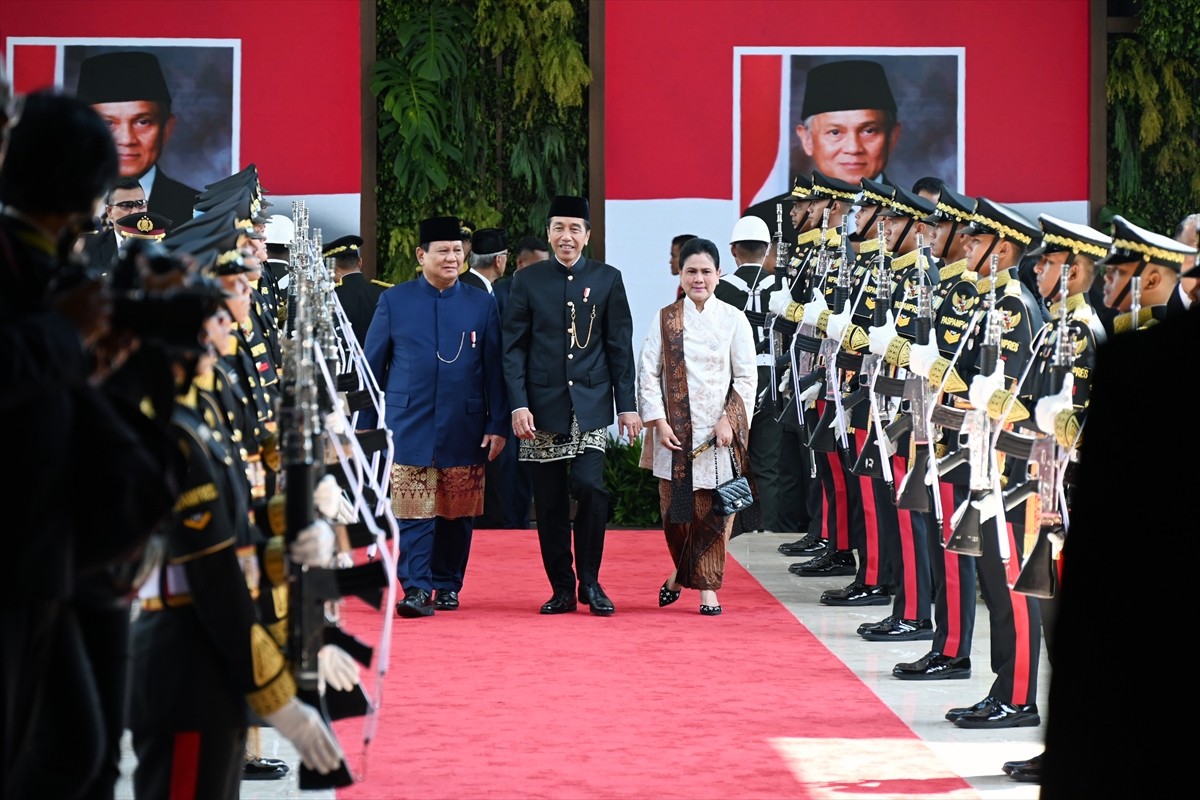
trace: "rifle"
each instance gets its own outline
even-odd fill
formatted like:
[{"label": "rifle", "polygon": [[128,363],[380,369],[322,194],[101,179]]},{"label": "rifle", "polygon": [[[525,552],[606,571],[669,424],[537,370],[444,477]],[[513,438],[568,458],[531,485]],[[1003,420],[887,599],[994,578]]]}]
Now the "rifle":
[{"label": "rifle", "polygon": [[[938,472],[933,458],[930,434],[933,399],[928,392],[927,381],[911,372],[905,380],[903,395],[904,411],[912,420],[911,440],[913,445],[912,465],[901,481],[897,497],[897,507],[904,510],[927,512],[931,510],[931,499],[940,530],[942,514]],[[933,289],[925,273],[925,259],[932,256],[919,233],[917,237],[918,263],[917,312],[914,321],[914,343],[924,346],[929,344],[933,325],[932,294]]]},{"label": "rifle", "polygon": [[[772,416],[778,415],[781,405],[778,393],[778,384],[777,365],[784,353],[784,334],[777,326],[778,316],[769,314],[769,320],[766,326],[766,333],[769,343],[769,371],[770,379],[769,394]],[[776,212],[777,219],[776,242],[776,274],[782,275],[781,265],[786,261],[786,244],[783,238],[783,203],[777,203]],[[781,287],[775,290],[780,291],[785,284],[780,278]]]},{"label": "rifle", "polygon": [[[880,475],[888,486],[889,494],[894,494],[894,482],[891,459],[895,452],[883,421],[884,415],[881,409],[881,399],[877,390],[883,358],[874,354],[864,354],[860,383],[866,385],[872,421],[872,432],[880,461],[879,468]],[[879,246],[875,292],[875,302],[872,322],[873,326],[884,326],[889,320],[891,292],[890,268],[886,256],[885,222],[880,219],[877,223],[877,237]],[[871,474],[870,442],[868,442],[853,470],[857,474]],[[864,275],[864,286],[867,279]]]},{"label": "rifle", "polygon": [[[982,555],[981,527],[984,503],[999,499],[992,496],[1000,475],[994,474],[995,452],[992,446],[991,422],[986,409],[973,408],[966,413],[960,433],[960,442],[967,450],[967,459],[970,469],[969,496],[952,515],[953,534],[943,543],[946,550],[960,554],[978,556]],[[998,255],[992,255],[986,316],[978,363],[980,376],[993,374],[999,362],[1002,327],[1002,319],[996,307],[995,279],[998,266]],[[997,512],[1003,525],[1003,510]]]}]

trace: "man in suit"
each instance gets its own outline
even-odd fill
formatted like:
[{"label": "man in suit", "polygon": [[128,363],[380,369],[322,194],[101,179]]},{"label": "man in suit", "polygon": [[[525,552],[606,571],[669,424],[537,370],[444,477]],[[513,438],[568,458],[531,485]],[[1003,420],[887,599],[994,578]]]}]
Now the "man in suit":
[{"label": "man in suit", "polygon": [[83,253],[89,265],[102,269],[108,269],[115,265],[120,247],[121,237],[114,227],[115,221],[125,216],[147,211],[147,203],[144,192],[139,182],[132,178],[120,179],[108,193],[100,220],[99,229],[86,234],[81,238]]},{"label": "man in suit", "polygon": [[471,236],[471,251],[468,257],[469,269],[460,276],[464,283],[486,291],[494,296],[501,314],[504,310],[504,302],[507,298],[507,284],[502,290],[499,284],[506,270],[508,259],[508,249],[506,231],[502,228],[484,228],[473,232]]},{"label": "man in suit", "polygon": [[336,283],[335,291],[360,347],[365,344],[366,336],[380,296],[391,284],[374,279],[368,280],[362,270],[361,248],[364,240],[355,235],[347,235],[327,243],[323,250],[322,258],[333,258]]},{"label": "man in suit", "polygon": [[158,59],[151,53],[124,51],[101,54],[84,60],[81,65],[76,96],[92,106],[106,122],[117,144],[120,178],[137,178],[143,188],[150,210],[171,220],[173,227],[191,218],[197,190],[167,176],[157,164],[173,131],[175,120],[172,110],[172,99]]},{"label": "man in suit", "polygon": [[[512,429],[521,440],[520,460],[533,462],[534,496],[541,554],[554,595],[540,608],[543,615],[575,611],[577,599],[588,604],[593,615],[610,616],[615,608],[598,581],[609,508],[609,496],[603,485],[604,456],[615,404],[619,433],[636,439],[642,428],[636,405],[632,320],[620,270],[582,255],[590,237],[590,213],[586,197],[557,195],[550,204],[547,236],[554,255],[515,274],[504,320],[504,371],[512,412]],[[572,525],[570,503],[572,495],[579,502],[574,520],[574,564],[572,569]]]},{"label": "man in suit", "polygon": [[[496,304],[487,293],[459,281],[463,250],[458,217],[435,217],[421,221],[416,256],[422,272],[415,278],[383,292],[366,338],[364,354],[371,369],[386,393],[386,426],[399,444],[392,473],[393,510],[399,520],[400,555],[396,573],[406,592],[396,609],[401,617],[428,617],[438,610],[457,610],[473,532],[473,519],[483,511],[486,462],[494,461],[506,445],[508,408],[501,362],[501,330]],[[374,409],[363,410],[358,427],[364,429],[377,428]]]}]

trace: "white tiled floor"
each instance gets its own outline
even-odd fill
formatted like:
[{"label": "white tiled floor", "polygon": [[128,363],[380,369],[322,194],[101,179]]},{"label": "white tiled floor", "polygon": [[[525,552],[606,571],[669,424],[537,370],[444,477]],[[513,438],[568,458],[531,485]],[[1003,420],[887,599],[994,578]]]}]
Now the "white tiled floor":
[{"label": "white tiled floor", "polygon": [[[819,602],[821,591],[846,585],[850,578],[797,578],[786,567],[798,560],[779,555],[777,545],[800,538],[798,534],[758,533],[739,536],[730,543],[730,554],[799,619],[924,741],[933,754],[953,773],[967,779],[982,800],[1038,800],[1038,785],[1017,783],[1002,774],[1001,765],[1007,760],[1029,758],[1041,752],[1044,727],[986,731],[961,729],[944,720],[944,712],[951,707],[971,704],[986,696],[993,677],[987,666],[988,616],[981,603],[976,618],[972,677],[965,680],[917,682],[892,679],[890,670],[895,663],[915,660],[928,651],[930,642],[888,643],[868,642],[855,633],[859,623],[878,620],[890,613],[890,606],[851,608],[823,606]],[[243,782],[240,798],[334,798],[333,791],[300,791],[294,773],[284,780]],[[270,729],[262,729],[263,754],[299,764],[294,748]],[[1039,706],[1045,726],[1049,671],[1043,652]],[[127,779],[118,784],[118,800],[132,799],[132,789]],[[879,742],[881,768],[886,770],[891,743]],[[125,775],[131,774],[134,761],[126,746]],[[891,753],[892,759],[903,759],[907,754]]]}]

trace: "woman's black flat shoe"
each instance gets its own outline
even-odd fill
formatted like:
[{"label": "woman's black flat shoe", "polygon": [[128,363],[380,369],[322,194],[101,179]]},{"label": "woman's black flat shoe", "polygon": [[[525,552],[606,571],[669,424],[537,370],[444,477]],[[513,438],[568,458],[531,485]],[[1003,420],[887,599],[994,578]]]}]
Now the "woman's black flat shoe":
[{"label": "woman's black flat shoe", "polygon": [[673,591],[668,588],[669,580],[664,582],[659,593],[659,606],[664,607],[677,601],[680,597],[682,587],[678,590]]},{"label": "woman's black flat shoe", "polygon": [[722,614],[722,608],[720,605],[712,606],[701,604],[700,607],[700,614],[708,616],[716,616]]}]

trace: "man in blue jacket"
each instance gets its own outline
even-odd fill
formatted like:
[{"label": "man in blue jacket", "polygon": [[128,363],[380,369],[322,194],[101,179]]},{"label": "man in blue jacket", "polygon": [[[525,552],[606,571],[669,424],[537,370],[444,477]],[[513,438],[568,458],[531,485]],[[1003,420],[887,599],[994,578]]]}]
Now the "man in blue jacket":
[{"label": "man in blue jacket", "polygon": [[[391,489],[393,509],[399,521],[400,550],[396,574],[406,592],[396,609],[401,617],[431,616],[435,610],[457,610],[470,548],[474,517],[483,512],[486,463],[496,458],[505,445],[509,411],[503,379],[500,321],[495,301],[486,292],[458,281],[464,255],[458,217],[435,217],[421,221],[416,256],[422,270],[415,279],[384,290],[366,336],[364,355],[385,393],[385,426],[391,431],[396,447]],[[374,428],[378,420],[363,418],[359,427]]]}]

